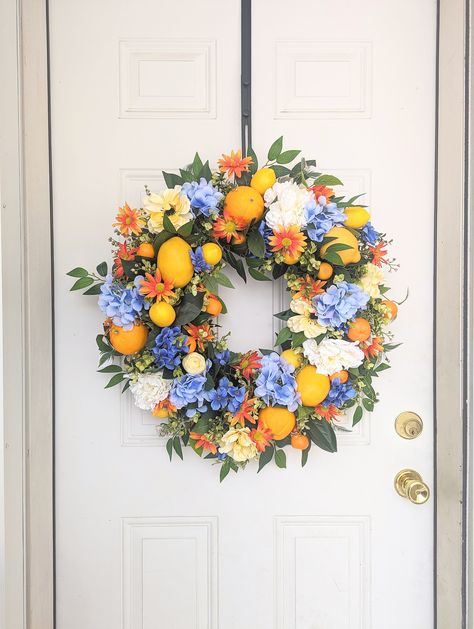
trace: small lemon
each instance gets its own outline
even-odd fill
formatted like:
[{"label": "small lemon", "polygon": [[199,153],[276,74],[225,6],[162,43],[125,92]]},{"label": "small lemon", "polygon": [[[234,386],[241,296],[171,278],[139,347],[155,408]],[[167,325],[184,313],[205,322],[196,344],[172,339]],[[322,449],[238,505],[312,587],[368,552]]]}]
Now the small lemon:
[{"label": "small lemon", "polygon": [[347,217],[343,224],[354,229],[359,229],[366,225],[370,218],[370,215],[366,208],[358,206],[354,206],[345,209],[344,211]]},{"label": "small lemon", "polygon": [[288,265],[292,265],[297,263],[301,257],[301,252],[299,252],[295,255],[293,257],[290,253],[286,253],[283,255],[283,259],[284,263]]},{"label": "small lemon", "polygon": [[281,354],[281,357],[296,368],[297,368],[301,365],[302,361],[302,356],[301,354],[297,354],[293,349],[286,349],[288,350],[284,350]]},{"label": "small lemon", "polygon": [[250,186],[256,190],[262,195],[264,194],[266,190],[272,187],[276,181],[276,175],[273,169],[269,168],[262,168],[256,172],[253,176],[251,180]]},{"label": "small lemon", "polygon": [[160,327],[166,327],[171,325],[174,321],[176,317],[176,313],[174,308],[169,304],[163,301],[155,302],[151,307],[149,311],[149,315],[154,324]]},{"label": "small lemon", "polygon": [[320,265],[318,272],[318,276],[317,274],[318,279],[325,280],[329,279],[332,276],[333,272],[333,267],[327,262],[322,261]]},{"label": "small lemon", "polygon": [[202,245],[202,252],[204,260],[209,264],[214,265],[218,264],[222,258],[222,249],[218,244],[211,242]]}]

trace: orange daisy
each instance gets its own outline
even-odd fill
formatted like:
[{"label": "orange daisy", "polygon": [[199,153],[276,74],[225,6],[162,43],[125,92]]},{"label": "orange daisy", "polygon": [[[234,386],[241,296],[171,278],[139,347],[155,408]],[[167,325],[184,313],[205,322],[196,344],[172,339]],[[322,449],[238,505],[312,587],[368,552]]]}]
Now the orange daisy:
[{"label": "orange daisy", "polygon": [[184,328],[188,334],[187,344],[188,344],[190,352],[194,352],[198,347],[202,351],[204,351],[204,344],[213,341],[215,337],[209,325],[209,324],[196,325],[192,324],[187,324]]},{"label": "orange daisy", "polygon": [[145,225],[145,220],[141,218],[139,210],[131,209],[126,202],[123,207],[119,208],[119,211],[116,217],[116,223],[113,223],[113,227],[118,227],[123,236],[128,236],[132,233],[135,235],[139,235]]},{"label": "orange daisy", "polygon": [[286,228],[279,226],[277,230],[274,230],[274,235],[269,237],[269,242],[272,247],[272,251],[276,252],[280,251],[284,254],[293,257],[304,251],[305,247],[306,237],[299,229],[296,225],[291,225]]},{"label": "orange daisy", "polygon": [[247,399],[247,395],[241,406],[239,411],[233,415],[229,425],[234,426],[237,422],[244,426],[246,420],[253,424],[257,423],[255,417],[251,414],[253,410],[257,398]]},{"label": "orange daisy", "polygon": [[249,165],[253,163],[252,157],[248,157],[242,158],[241,150],[234,151],[232,150],[230,155],[223,154],[221,159],[218,160],[219,169],[222,173],[227,172],[227,176],[230,177],[235,174],[239,179],[243,172],[249,172]]},{"label": "orange daisy", "polygon": [[141,282],[139,293],[150,298],[154,298],[158,301],[162,300],[169,303],[170,299],[176,297],[175,293],[171,290],[175,284],[170,280],[163,280],[160,271],[157,269],[154,276],[149,273],[145,273],[145,278]]},{"label": "orange daisy", "polygon": [[190,438],[196,441],[196,446],[195,444],[196,449],[201,448],[208,450],[215,454],[217,453],[217,447],[206,435],[193,432],[190,432]]},{"label": "orange daisy", "polygon": [[333,189],[325,186],[323,185],[315,185],[311,187],[308,189],[312,191],[317,201],[320,196],[323,196],[327,198],[325,199],[330,199],[335,193]]},{"label": "orange daisy", "polygon": [[263,452],[267,446],[269,446],[273,435],[272,431],[266,427],[263,423],[259,421],[257,428],[252,429],[250,433],[250,437],[254,442],[256,447],[259,452]]},{"label": "orange daisy", "polygon": [[362,350],[366,358],[371,358],[376,357],[379,353],[384,351],[384,348],[380,341],[383,340],[379,337],[373,337],[370,342],[362,343],[359,346]]},{"label": "orange daisy", "polygon": [[340,413],[340,412],[335,405],[329,404],[327,407],[320,404],[315,407],[315,413],[324,419],[329,422],[335,419]]},{"label": "orange daisy", "polygon": [[373,246],[369,245],[369,249],[373,256],[372,263],[377,266],[381,266],[383,264],[387,264],[387,260],[385,258],[388,252],[384,247],[386,247],[386,243],[382,241],[377,244],[378,245]]},{"label": "orange daisy", "polygon": [[245,379],[250,380],[253,372],[254,371],[262,366],[261,360],[258,352],[254,351],[249,351],[241,356],[238,363],[234,364],[233,366]]},{"label": "orange daisy", "polygon": [[134,261],[137,248],[128,249],[126,241],[119,245],[116,254],[117,257],[114,260],[114,276],[118,278],[122,277],[124,274],[124,269],[122,264],[122,260]]},{"label": "orange daisy", "polygon": [[246,229],[246,224],[245,220],[239,217],[232,217],[225,208],[222,216],[216,219],[213,226],[213,231],[212,233],[215,238],[224,239],[229,243],[234,238],[239,238],[239,231]]},{"label": "orange daisy", "polygon": [[293,290],[298,291],[292,295],[292,299],[301,299],[310,301],[315,296],[324,292],[323,288],[327,281],[317,280],[313,279],[308,273],[304,278],[300,277],[295,283]]}]

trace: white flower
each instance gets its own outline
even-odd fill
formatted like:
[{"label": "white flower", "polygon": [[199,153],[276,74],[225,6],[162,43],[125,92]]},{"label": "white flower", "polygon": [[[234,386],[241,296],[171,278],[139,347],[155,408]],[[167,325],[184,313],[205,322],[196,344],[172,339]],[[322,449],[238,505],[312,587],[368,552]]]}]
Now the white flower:
[{"label": "white flower", "polygon": [[312,198],[312,193],[305,188],[298,186],[295,182],[288,181],[286,182],[277,182],[265,192],[264,196],[265,204],[269,209],[265,217],[265,221],[272,229],[276,229],[281,226],[288,227],[293,224],[301,228],[306,222],[304,212],[305,205]]},{"label": "white flower", "polygon": [[130,389],[133,395],[135,405],[140,409],[149,411],[154,409],[157,404],[168,397],[169,392],[171,388],[172,381],[164,379],[161,373],[147,373],[145,374],[140,374],[137,379],[130,382]]},{"label": "white flower", "polygon": [[190,374],[195,375],[199,374],[205,371],[206,365],[206,359],[202,355],[197,352],[191,352],[184,357],[182,361],[182,365],[185,371]]},{"label": "white flower", "polygon": [[187,196],[181,193],[181,186],[178,185],[171,189],[165,189],[158,193],[151,193],[145,196],[143,200],[143,208],[149,216],[148,225],[150,232],[158,233],[164,230],[163,221],[165,213],[176,229],[193,219],[193,215],[190,210],[190,202]]},{"label": "white flower", "polygon": [[345,369],[358,367],[364,361],[364,354],[358,346],[359,344],[339,339],[323,339],[319,346],[314,339],[309,339],[303,343],[303,352],[308,361],[317,368],[318,373],[331,376],[334,373]]},{"label": "white flower", "polygon": [[296,315],[289,318],[287,324],[289,329],[294,333],[303,332],[308,339],[316,337],[326,332],[326,327],[319,324],[317,320],[310,318],[310,315],[315,312],[314,308],[308,301],[301,299],[291,300],[290,308]]},{"label": "white flower", "polygon": [[375,298],[380,297],[380,292],[379,285],[383,283],[384,277],[383,269],[371,263],[365,264],[365,273],[359,280],[358,284],[370,297]]},{"label": "white flower", "polygon": [[227,454],[236,461],[241,462],[255,458],[258,454],[256,446],[250,437],[250,430],[247,426],[246,428],[235,428],[231,429],[224,434],[219,444],[219,449],[221,453],[225,453]]}]

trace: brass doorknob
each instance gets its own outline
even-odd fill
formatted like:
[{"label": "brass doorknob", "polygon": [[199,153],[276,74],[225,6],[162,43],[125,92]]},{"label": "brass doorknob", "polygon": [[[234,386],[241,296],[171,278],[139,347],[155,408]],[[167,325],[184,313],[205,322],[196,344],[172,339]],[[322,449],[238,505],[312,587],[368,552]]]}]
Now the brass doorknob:
[{"label": "brass doorknob", "polygon": [[416,471],[409,469],[404,469],[398,473],[395,479],[395,489],[400,496],[409,500],[414,504],[423,504],[427,502],[430,496],[430,492],[429,488],[420,475]]}]

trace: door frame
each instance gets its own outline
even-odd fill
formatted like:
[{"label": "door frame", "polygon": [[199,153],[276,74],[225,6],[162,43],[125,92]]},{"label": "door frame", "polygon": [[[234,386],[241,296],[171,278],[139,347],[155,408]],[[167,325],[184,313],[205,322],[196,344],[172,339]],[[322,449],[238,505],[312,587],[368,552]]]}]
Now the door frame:
[{"label": "door frame", "polygon": [[[54,585],[54,316],[50,140],[49,131],[48,0],[3,0],[0,6],[0,77],[3,90],[0,126],[0,165],[1,253],[3,309],[3,426],[4,446],[0,459],[4,472],[3,482],[4,532],[4,566],[0,565],[0,586],[4,576],[4,602],[5,626],[21,629],[52,629],[54,625],[55,590]],[[435,511],[436,629],[467,627],[470,543],[468,518],[471,450],[468,423],[472,358],[467,351],[467,340],[471,338],[472,316],[468,301],[471,295],[470,246],[473,242],[467,215],[474,178],[469,172],[470,120],[471,0],[438,0],[438,26],[436,159],[435,350],[435,484]]]}]

